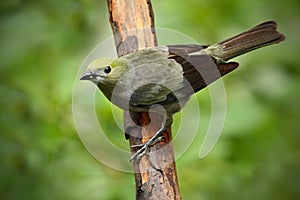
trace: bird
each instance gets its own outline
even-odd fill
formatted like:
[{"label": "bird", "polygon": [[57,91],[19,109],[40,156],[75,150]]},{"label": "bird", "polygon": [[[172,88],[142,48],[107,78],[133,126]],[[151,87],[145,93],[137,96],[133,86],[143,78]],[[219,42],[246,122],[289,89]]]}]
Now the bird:
[{"label": "bird", "polygon": [[157,111],[164,115],[164,120],[159,130],[147,141],[143,144],[137,146],[141,148],[131,156],[131,161],[145,154],[148,148],[158,142],[161,138],[162,133],[172,124],[172,116],[181,110],[189,99],[189,97],[218,79],[232,71],[238,67],[239,63],[229,60],[243,54],[256,49],[281,42],[285,40],[285,36],[277,31],[277,23],[274,21],[266,21],[244,32],[212,45],[184,44],[159,46],[141,49],[118,58],[98,58],[89,63],[88,68],[85,73],[81,76],[80,80],[88,80],[94,83],[111,102],[122,109],[133,112],[149,112],[150,109],[163,108],[163,111]]}]

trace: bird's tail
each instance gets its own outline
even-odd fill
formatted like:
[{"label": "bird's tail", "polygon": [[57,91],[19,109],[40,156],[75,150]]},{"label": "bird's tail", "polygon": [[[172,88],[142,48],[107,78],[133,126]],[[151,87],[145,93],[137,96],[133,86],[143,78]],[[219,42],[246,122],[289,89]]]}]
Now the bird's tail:
[{"label": "bird's tail", "polygon": [[268,21],[251,28],[251,29],[240,34],[225,40],[219,43],[209,46],[206,50],[207,53],[214,57],[218,60],[222,61],[226,61],[230,59],[240,55],[258,48],[281,42],[285,39],[285,36],[277,31],[277,23],[273,21]]}]

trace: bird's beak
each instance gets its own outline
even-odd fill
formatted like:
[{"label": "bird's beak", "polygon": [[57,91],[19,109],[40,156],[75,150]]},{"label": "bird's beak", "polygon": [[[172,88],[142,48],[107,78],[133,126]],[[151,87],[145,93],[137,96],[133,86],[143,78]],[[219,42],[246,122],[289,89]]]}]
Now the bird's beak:
[{"label": "bird's beak", "polygon": [[87,71],[81,76],[80,80],[90,80],[94,78],[92,77],[94,77],[92,72],[91,71]]}]

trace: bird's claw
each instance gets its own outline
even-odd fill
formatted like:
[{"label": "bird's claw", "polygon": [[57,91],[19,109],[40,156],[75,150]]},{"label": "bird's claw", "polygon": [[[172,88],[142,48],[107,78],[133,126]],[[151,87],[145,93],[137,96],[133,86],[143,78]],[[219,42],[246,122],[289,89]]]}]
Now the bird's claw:
[{"label": "bird's claw", "polygon": [[142,156],[145,155],[147,150],[148,150],[149,146],[145,143],[146,144],[136,145],[133,146],[142,146],[139,150],[132,155],[130,159],[130,162],[137,161],[139,161]]},{"label": "bird's claw", "polygon": [[131,156],[130,161],[131,162],[136,161],[138,162],[141,158],[141,157],[145,155],[149,147],[152,146],[157,143],[163,140],[164,138],[164,137],[160,135],[166,130],[165,128],[161,128],[156,134],[145,143],[143,144],[132,145],[131,147],[134,148],[141,148]]}]

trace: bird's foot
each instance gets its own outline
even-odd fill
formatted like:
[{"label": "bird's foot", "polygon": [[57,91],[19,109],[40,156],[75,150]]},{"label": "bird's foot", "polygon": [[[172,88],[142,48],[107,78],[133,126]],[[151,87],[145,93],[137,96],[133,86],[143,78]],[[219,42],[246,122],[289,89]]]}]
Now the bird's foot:
[{"label": "bird's foot", "polygon": [[145,155],[149,147],[154,145],[159,142],[163,140],[164,138],[161,134],[166,131],[166,128],[162,127],[159,131],[156,132],[154,136],[149,139],[146,143],[137,145],[133,145],[130,147],[135,148],[141,148],[131,156],[130,161],[130,162],[134,161],[138,161],[142,158],[141,157]]}]

